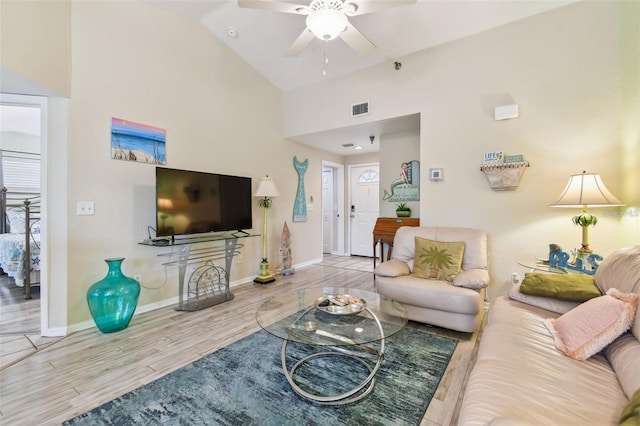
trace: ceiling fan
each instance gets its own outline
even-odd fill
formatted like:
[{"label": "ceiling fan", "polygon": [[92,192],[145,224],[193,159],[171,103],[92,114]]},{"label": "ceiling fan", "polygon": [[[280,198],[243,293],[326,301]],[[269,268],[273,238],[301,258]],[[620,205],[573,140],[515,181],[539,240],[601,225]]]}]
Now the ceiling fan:
[{"label": "ceiling fan", "polygon": [[348,17],[366,14],[402,5],[415,3],[415,0],[313,0],[307,5],[271,0],[238,0],[238,7],[260,9],[303,15],[306,15],[306,27],[286,52],[286,56],[296,56],[316,37],[321,40],[328,41],[339,37],[355,51],[364,56],[375,50],[376,46],[349,22]]}]

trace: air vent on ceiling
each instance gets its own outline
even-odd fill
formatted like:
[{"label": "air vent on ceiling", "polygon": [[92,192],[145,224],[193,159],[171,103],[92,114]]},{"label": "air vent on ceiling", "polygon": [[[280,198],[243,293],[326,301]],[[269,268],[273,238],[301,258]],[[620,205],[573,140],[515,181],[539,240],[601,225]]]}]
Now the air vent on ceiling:
[{"label": "air vent on ceiling", "polygon": [[352,143],[346,143],[341,145],[346,148],[352,147],[355,145]]},{"label": "air vent on ceiling", "polygon": [[352,117],[368,114],[369,112],[369,103],[367,102],[362,102],[364,103],[357,104],[353,104],[352,107]]}]

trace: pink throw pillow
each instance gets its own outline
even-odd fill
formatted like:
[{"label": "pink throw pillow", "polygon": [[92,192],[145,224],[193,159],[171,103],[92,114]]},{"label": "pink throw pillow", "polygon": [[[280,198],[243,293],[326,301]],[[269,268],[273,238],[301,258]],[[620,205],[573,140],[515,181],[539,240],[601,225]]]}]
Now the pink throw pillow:
[{"label": "pink throw pillow", "polygon": [[587,359],[604,348],[632,326],[638,303],[638,295],[631,293],[620,293],[616,288],[611,288],[606,295],[589,300],[585,302],[556,319],[547,319],[543,322],[553,336],[556,348],[569,357],[579,360]]}]

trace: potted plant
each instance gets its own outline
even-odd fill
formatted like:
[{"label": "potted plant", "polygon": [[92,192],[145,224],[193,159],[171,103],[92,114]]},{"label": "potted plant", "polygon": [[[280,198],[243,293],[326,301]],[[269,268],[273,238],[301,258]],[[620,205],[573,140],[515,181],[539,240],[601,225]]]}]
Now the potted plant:
[{"label": "potted plant", "polygon": [[411,210],[404,202],[402,203],[397,204],[396,213],[397,217],[410,217],[411,215]]}]

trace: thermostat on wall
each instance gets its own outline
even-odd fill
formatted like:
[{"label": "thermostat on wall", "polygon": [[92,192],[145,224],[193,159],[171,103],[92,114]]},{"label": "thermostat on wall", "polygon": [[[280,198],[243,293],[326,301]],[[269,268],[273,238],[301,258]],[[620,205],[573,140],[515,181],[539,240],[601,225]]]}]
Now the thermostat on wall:
[{"label": "thermostat on wall", "polygon": [[518,104],[509,104],[511,105],[506,105],[495,107],[494,114],[494,120],[498,121],[503,120],[518,118],[519,114],[519,108]]},{"label": "thermostat on wall", "polygon": [[430,175],[430,180],[435,181],[443,180],[443,169],[441,168],[431,168],[429,169]]}]

